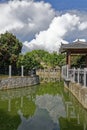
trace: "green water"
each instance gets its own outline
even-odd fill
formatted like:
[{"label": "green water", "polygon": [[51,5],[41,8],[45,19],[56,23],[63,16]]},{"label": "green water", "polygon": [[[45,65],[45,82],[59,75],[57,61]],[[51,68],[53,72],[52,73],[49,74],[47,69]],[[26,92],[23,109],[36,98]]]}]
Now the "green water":
[{"label": "green water", "polygon": [[29,87],[20,89],[9,90],[5,91],[0,91],[0,130],[87,130],[87,111],[83,109],[74,97],[67,91],[63,88],[63,83],[57,83],[59,82],[55,83],[48,83],[36,86]]}]

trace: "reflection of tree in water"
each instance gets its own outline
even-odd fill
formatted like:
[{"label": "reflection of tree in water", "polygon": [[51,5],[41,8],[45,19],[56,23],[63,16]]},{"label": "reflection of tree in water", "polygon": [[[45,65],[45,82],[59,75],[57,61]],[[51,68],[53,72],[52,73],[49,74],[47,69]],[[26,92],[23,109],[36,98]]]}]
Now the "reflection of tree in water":
[{"label": "reflection of tree in water", "polygon": [[[11,130],[9,129],[13,130],[15,128],[16,130],[21,120],[20,119],[19,114],[18,116],[17,112],[20,108],[21,110],[24,114],[27,117],[32,116],[34,114],[36,107],[34,101],[36,88],[35,86],[32,90],[32,88],[28,88],[10,90],[4,91],[0,91],[0,129],[2,130],[7,130],[5,129]],[[4,129],[2,127],[4,124]],[[13,123],[14,125],[14,126],[13,128]],[[9,128],[10,126],[12,128]],[[1,111],[3,110],[4,112]],[[8,125],[9,127],[7,127]],[[12,119],[9,119],[10,118]]]},{"label": "reflection of tree in water", "polygon": [[[20,119],[19,116],[17,114],[15,115],[14,114],[9,114],[7,111],[0,109],[0,130],[16,130],[18,125],[19,125],[20,122]],[[0,102],[1,103],[1,102]],[[1,104],[0,105],[1,105]]]}]

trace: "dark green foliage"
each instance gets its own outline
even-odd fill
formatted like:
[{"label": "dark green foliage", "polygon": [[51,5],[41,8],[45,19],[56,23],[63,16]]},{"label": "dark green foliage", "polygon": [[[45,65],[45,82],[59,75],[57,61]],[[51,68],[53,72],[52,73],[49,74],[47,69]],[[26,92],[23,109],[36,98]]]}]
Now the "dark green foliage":
[{"label": "dark green foliage", "polygon": [[73,56],[71,60],[72,66],[73,67],[79,68],[83,68],[86,67],[86,55],[76,55],[78,56]]},{"label": "dark green foliage", "polygon": [[8,66],[11,65],[14,67],[16,66],[16,63],[18,59],[18,58],[20,51],[21,53],[22,43],[16,38],[17,37],[12,34],[8,32],[4,33],[6,34],[1,34],[0,39],[0,68],[4,68],[2,69],[7,68],[8,70]]},{"label": "dark green foliage", "polygon": [[0,109],[0,130],[7,130],[5,129],[10,130],[16,130],[16,129],[21,121],[19,116],[17,115],[11,115],[5,111]]}]

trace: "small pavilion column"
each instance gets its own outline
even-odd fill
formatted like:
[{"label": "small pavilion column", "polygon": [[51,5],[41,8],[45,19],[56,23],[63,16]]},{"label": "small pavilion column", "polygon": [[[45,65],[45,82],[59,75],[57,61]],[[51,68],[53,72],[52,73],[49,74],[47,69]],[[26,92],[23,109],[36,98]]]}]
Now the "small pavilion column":
[{"label": "small pavilion column", "polygon": [[69,52],[67,52],[66,60],[66,64],[70,67],[69,68],[71,67],[71,53]]},{"label": "small pavilion column", "polygon": [[87,69],[87,53],[86,55],[86,60],[85,58],[86,67]]}]

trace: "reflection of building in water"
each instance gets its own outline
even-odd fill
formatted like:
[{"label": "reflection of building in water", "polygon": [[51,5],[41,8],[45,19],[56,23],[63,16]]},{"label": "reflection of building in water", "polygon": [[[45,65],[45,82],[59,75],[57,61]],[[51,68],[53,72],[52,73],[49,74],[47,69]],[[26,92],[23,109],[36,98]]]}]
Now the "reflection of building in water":
[{"label": "reflection of building in water", "polygon": [[[60,117],[59,119],[60,129],[63,130],[87,130],[87,124],[85,123],[87,123],[85,119],[84,120],[83,122],[81,121],[80,116],[81,113],[79,113],[79,110],[77,114],[75,108],[72,103],[73,102],[67,101],[69,102],[65,102],[66,114],[66,118],[64,117]],[[85,114],[84,115],[85,117]]]},{"label": "reflection of building in water", "polygon": [[87,130],[87,111],[84,109],[83,108],[80,104],[79,106],[77,100],[75,100],[75,98],[71,93],[70,95],[70,99],[72,102],[74,107],[77,114],[77,118],[79,115],[80,120],[80,124],[81,122],[83,126],[83,130]]},{"label": "reflection of building in water", "polygon": [[[9,98],[8,101],[8,110],[10,113],[11,109],[11,100],[13,99]],[[22,109],[23,105],[23,97],[20,97],[20,106]],[[14,106],[16,104],[15,102]]]}]

